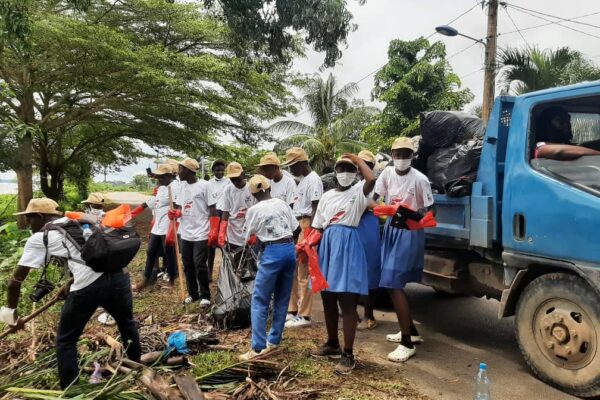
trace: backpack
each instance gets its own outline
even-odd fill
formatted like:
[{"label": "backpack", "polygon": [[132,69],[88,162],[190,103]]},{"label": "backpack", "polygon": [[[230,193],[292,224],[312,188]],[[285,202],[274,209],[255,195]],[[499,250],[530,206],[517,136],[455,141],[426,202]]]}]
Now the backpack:
[{"label": "backpack", "polygon": [[[63,234],[81,254],[82,259],[86,265],[96,272],[101,273],[109,273],[118,272],[128,265],[131,260],[135,257],[141,245],[141,241],[136,231],[131,228],[112,228],[90,224],[92,234],[86,241],[83,235],[83,230],[82,226],[79,222],[72,220],[62,223],[52,223],[46,224],[43,229],[44,237],[44,244],[47,248],[48,240],[48,231],[55,230]],[[70,253],[67,258],[71,259]]]}]

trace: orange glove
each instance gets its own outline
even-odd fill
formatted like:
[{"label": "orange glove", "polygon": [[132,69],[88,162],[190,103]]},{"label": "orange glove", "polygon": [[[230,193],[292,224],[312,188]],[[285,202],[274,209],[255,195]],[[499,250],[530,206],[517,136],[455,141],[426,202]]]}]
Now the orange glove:
[{"label": "orange glove", "polygon": [[169,219],[171,220],[175,220],[181,217],[182,215],[182,213],[180,209],[170,209],[167,214]]},{"label": "orange glove", "polygon": [[258,240],[256,235],[252,234],[254,235],[251,235],[247,242],[248,245],[250,246],[254,246],[256,245]]},{"label": "orange glove", "polygon": [[217,245],[218,241],[219,228],[220,220],[221,222],[220,217],[216,216],[213,216],[209,218],[210,229],[208,239],[208,246],[211,247]]},{"label": "orange glove", "polygon": [[398,205],[397,204],[395,205],[378,205],[374,207],[373,211],[374,215],[379,217],[384,216],[393,216],[397,213],[398,209]]},{"label": "orange glove", "polygon": [[322,237],[322,233],[319,230],[311,228],[311,232],[309,234],[304,240],[306,246],[313,247],[319,244],[320,241]]},{"label": "orange glove", "polygon": [[228,221],[222,221],[219,228],[218,242],[218,246],[222,248],[226,245],[227,241],[227,237]]},{"label": "orange glove", "polygon": [[144,211],[144,207],[141,205],[139,205],[131,211],[131,215],[133,219],[134,218],[136,217]]}]

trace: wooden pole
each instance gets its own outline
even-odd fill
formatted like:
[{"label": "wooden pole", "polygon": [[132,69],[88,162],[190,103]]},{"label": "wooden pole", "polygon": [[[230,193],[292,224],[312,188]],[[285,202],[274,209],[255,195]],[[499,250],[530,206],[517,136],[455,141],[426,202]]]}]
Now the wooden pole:
[{"label": "wooden pole", "polygon": [[485,55],[485,65],[484,84],[482,110],[482,120],[487,123],[490,114],[493,107],[495,94],[496,55],[497,43],[498,4],[499,4],[498,0],[489,0],[488,7],[488,14],[487,31]]},{"label": "wooden pole", "polygon": [[[180,257],[179,243],[176,230],[177,228],[176,222],[170,224],[170,229],[175,229],[175,252],[178,271],[179,277],[179,281],[180,297],[182,302],[184,302],[186,297],[185,294],[185,289],[183,281],[184,279],[184,273],[183,268]],[[172,191],[170,186],[167,185],[169,198],[170,208],[174,209],[173,201],[172,196]]]}]

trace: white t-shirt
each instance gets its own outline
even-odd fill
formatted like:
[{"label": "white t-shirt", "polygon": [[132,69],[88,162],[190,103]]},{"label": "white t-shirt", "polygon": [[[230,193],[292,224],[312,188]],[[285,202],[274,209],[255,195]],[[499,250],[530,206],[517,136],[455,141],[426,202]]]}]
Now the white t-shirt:
[{"label": "white t-shirt", "polygon": [[223,178],[220,180],[216,180],[216,178],[209,179],[209,198],[208,203],[209,207],[212,206],[217,205],[223,194],[225,190],[225,188],[231,185],[231,181],[227,178]]},{"label": "white t-shirt", "polygon": [[259,202],[248,209],[244,229],[244,237],[246,242],[252,234],[256,234],[259,240],[263,242],[274,241],[288,237],[292,237],[294,232],[299,225],[297,220],[292,214],[291,208],[283,200],[275,198]]},{"label": "white t-shirt", "polygon": [[294,179],[284,174],[282,178],[278,183],[273,180],[270,181],[271,185],[271,197],[280,199],[289,205],[293,204],[296,186]]},{"label": "white t-shirt", "polygon": [[328,226],[334,224],[338,224],[352,227],[356,227],[360,224],[361,217],[368,205],[368,199],[363,192],[363,184],[359,182],[348,189],[344,191],[338,191],[335,189],[330,190],[324,194],[317,208],[312,224],[313,228],[324,229]]},{"label": "white t-shirt", "polygon": [[183,240],[190,241],[202,241],[208,239],[209,227],[209,208],[207,203],[209,192],[209,183],[203,180],[199,180],[191,185],[185,181],[181,182],[177,204],[181,206],[182,217],[180,219],[179,232]]},{"label": "white t-shirt", "polygon": [[232,184],[227,186],[217,206],[218,209],[229,213],[229,221],[227,233],[227,241],[233,245],[242,246],[246,243],[243,234],[243,230],[246,214],[248,210],[256,201],[249,190],[249,185],[247,184],[240,190]]},{"label": "white t-shirt", "polygon": [[397,174],[394,167],[390,166],[385,168],[376,181],[375,189],[375,193],[385,198],[386,204],[394,204],[403,203],[415,211],[421,208],[430,207],[433,203],[433,196],[428,178],[419,171],[413,168],[404,176]]},{"label": "white t-shirt", "polygon": [[[146,204],[153,212],[154,220],[154,224],[150,233],[157,235],[166,235],[168,231],[170,223],[167,214],[170,208],[169,195],[169,191],[167,186],[159,186],[156,195],[147,200]],[[177,197],[179,193],[179,181],[174,181],[168,186],[171,187],[172,199],[175,204],[178,200]]]},{"label": "white t-shirt", "polygon": [[[52,230],[48,232],[48,255],[59,257],[68,258],[70,253],[70,259],[68,259],[68,267],[73,276],[74,281],[69,290],[74,291],[83,289],[91,284],[103,274],[97,273],[87,266],[81,258],[81,254],[69,240],[62,233]],[[46,262],[46,248],[43,242],[43,232],[37,232],[28,239],[25,245],[23,254],[17,265],[32,268],[43,268]],[[66,218],[59,218],[52,223],[63,223],[69,220]]]},{"label": "white t-shirt", "polygon": [[295,217],[312,216],[312,202],[320,200],[323,193],[323,185],[321,179],[316,172],[312,171],[311,173],[301,179],[296,188],[293,205],[293,213]]}]

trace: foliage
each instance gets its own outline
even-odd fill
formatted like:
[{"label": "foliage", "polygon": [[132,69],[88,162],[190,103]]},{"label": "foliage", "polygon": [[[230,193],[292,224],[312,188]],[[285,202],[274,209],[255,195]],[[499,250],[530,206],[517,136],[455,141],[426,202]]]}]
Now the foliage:
[{"label": "foliage", "polygon": [[32,233],[28,230],[20,230],[17,226],[15,222],[10,222],[0,226],[0,254],[1,258],[0,265],[0,269],[5,269],[8,267],[13,267],[21,256],[23,252],[23,247],[27,239]]},{"label": "foliage", "polygon": [[437,42],[431,43],[426,39],[422,37],[411,41],[395,40],[391,41],[388,50],[388,62],[375,76],[375,86],[372,92],[372,97],[387,104],[386,105],[375,128],[382,136],[393,137],[416,134],[419,126],[419,113],[434,110],[458,110],[471,101],[474,97],[469,89],[460,89],[461,82],[458,76],[454,73],[446,60],[446,51],[443,42]]},{"label": "foliage", "polygon": [[349,83],[338,90],[335,78],[331,73],[325,81],[318,75],[307,78],[300,86],[304,93],[303,102],[307,107],[313,121],[312,126],[295,121],[281,121],[274,124],[269,128],[270,132],[289,135],[279,141],[276,150],[280,152],[291,146],[300,146],[306,150],[314,168],[320,170],[326,166],[333,166],[336,157],[345,152],[357,152],[364,148],[365,144],[359,140],[361,131],[369,125],[373,117],[378,114],[379,110],[373,107],[367,107],[361,102],[349,102],[353,95],[357,93],[359,87],[354,83]]},{"label": "foliage", "polygon": [[559,48],[555,50],[548,49],[542,50],[536,47],[529,47],[525,49],[520,49],[508,47],[500,51],[498,63],[500,68],[498,74],[498,85],[502,93],[521,94],[547,88],[600,79],[600,69],[596,66],[580,52],[566,47]]},{"label": "foliage", "polygon": [[7,221],[11,221],[15,220],[15,216],[13,215],[16,211],[16,195],[9,194],[0,195],[0,224]]},{"label": "foliage", "polygon": [[132,178],[131,183],[131,187],[136,190],[144,192],[145,191],[151,190],[153,185],[151,180],[150,179],[147,175],[143,175],[139,174],[141,175],[136,175]]}]

